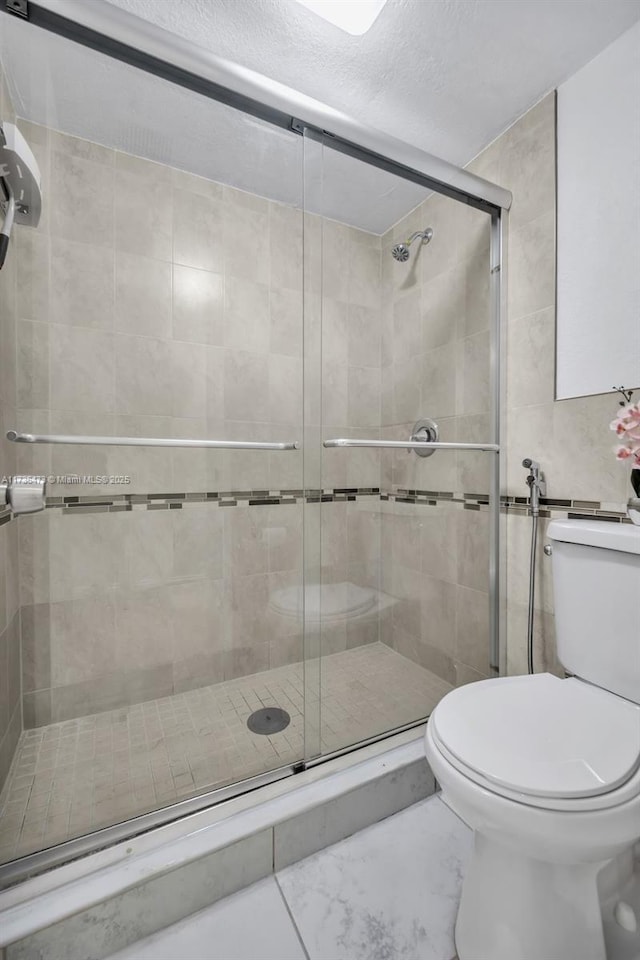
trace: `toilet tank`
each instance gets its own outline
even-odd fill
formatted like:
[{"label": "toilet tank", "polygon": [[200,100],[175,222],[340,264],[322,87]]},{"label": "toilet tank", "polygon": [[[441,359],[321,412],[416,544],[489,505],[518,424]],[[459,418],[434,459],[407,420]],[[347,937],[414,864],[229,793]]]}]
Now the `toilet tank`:
[{"label": "toilet tank", "polygon": [[640,703],[640,527],[622,523],[581,520],[554,520],[548,526],[548,536],[552,542],[552,556],[557,649],[559,659],[568,672],[636,703]]}]

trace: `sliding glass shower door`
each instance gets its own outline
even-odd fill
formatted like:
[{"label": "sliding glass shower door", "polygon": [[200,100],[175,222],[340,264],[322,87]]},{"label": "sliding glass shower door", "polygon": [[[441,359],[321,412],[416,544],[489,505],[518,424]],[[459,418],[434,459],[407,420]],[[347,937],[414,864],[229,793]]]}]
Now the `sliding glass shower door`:
[{"label": "sliding glass shower door", "polygon": [[236,96],[220,103],[220,88],[163,70],[157,59],[142,69],[113,47],[109,54],[4,13],[0,18],[1,123],[16,123],[40,167],[44,208],[38,227],[16,224],[0,283],[0,342],[11,349],[0,391],[1,418],[12,437],[1,445],[2,473],[47,477],[46,509],[26,517],[0,513],[0,556],[6,557],[7,605],[0,631],[0,884],[200,809],[368,740],[420,723],[453,685],[487,677],[498,667],[498,335],[499,219],[493,207],[440,194],[424,178],[304,126]]},{"label": "sliding glass shower door", "polygon": [[304,486],[302,138],[72,41],[2,15],[3,122],[16,122],[40,166],[44,208],[38,228],[16,225],[1,283],[3,344],[17,344],[14,394],[6,399],[3,421],[18,441],[3,444],[3,473],[48,476],[47,510],[2,524],[0,536],[17,542],[15,577],[22,610],[11,636],[12,727],[0,702],[0,862],[21,858],[69,841],[67,857],[89,848],[94,832],[119,825],[114,837],[185,813],[293,770],[306,756],[303,579]]},{"label": "sliding glass shower door", "polygon": [[[371,163],[332,138],[305,131],[305,328],[313,322],[317,355],[305,357],[307,390],[315,389],[305,443],[313,439],[311,486],[317,491],[311,556],[307,565],[306,629],[316,631],[320,696],[316,712],[319,753],[326,754],[410,725],[428,716],[441,697],[457,685],[488,677],[497,669],[497,553],[499,512],[497,271],[500,235],[489,213],[440,194]],[[423,440],[440,441],[441,448],[424,448]]]}]

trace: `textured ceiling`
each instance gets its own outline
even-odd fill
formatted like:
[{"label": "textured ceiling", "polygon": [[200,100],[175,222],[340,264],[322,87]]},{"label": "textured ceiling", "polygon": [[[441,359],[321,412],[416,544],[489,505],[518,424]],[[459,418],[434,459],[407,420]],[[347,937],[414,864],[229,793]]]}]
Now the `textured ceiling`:
[{"label": "textured ceiling", "polygon": [[[564,80],[640,18],[640,0],[389,0],[370,31],[360,38],[345,34],[292,0],[108,0],[114,4],[228,58],[286,84],[449,161],[463,166],[544,94]],[[71,133],[181,167],[286,202],[301,203],[301,140],[205,100],[8,17],[2,17],[2,53],[20,114]],[[424,196],[421,189],[327,151],[322,213],[379,233],[401,217]]]}]

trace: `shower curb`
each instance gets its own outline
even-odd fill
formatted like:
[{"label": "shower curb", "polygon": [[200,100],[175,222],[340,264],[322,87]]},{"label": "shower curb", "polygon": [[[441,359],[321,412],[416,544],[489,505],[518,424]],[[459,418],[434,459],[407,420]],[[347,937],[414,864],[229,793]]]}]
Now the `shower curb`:
[{"label": "shower curb", "polygon": [[165,927],[434,793],[436,783],[424,757],[423,726],[392,737],[189,817],[19,884],[0,894],[0,943],[2,960],[99,960]]}]

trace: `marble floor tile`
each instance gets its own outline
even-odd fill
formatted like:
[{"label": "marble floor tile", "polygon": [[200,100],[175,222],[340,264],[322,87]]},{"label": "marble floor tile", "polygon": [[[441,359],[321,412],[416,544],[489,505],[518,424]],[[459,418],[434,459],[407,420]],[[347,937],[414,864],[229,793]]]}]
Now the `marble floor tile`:
[{"label": "marble floor tile", "polygon": [[109,960],[203,960],[306,960],[305,953],[274,878],[270,877],[251,886],[113,955]]},{"label": "marble floor tile", "polygon": [[311,960],[450,960],[455,954],[453,931],[464,867],[471,852],[471,831],[435,795],[316,854],[279,872],[277,879]]}]

